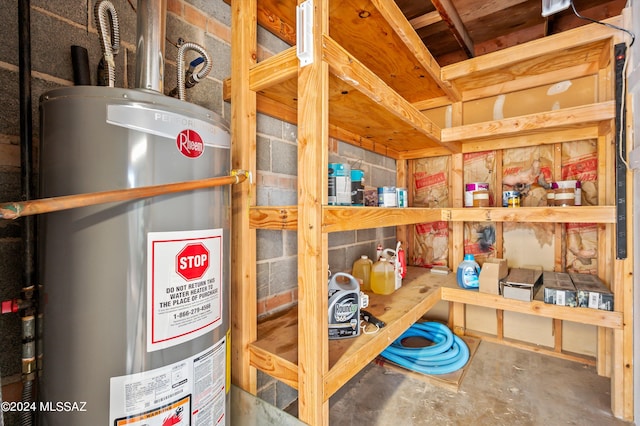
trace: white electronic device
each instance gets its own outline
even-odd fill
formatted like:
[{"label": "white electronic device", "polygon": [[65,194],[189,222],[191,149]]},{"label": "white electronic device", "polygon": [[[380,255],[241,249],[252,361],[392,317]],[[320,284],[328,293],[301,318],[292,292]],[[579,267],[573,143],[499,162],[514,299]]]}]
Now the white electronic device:
[{"label": "white electronic device", "polygon": [[571,0],[542,0],[542,16],[547,17],[554,14],[564,10],[568,8],[571,4]]}]

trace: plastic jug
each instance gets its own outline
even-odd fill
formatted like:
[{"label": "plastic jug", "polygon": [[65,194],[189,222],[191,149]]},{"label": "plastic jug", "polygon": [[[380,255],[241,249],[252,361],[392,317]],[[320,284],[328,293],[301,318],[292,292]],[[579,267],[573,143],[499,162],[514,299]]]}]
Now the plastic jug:
[{"label": "plastic jug", "polygon": [[[360,294],[359,283],[353,276],[343,272],[339,272],[331,276],[329,280],[328,287],[329,300],[328,301],[328,335],[330,340],[354,337],[360,335]],[[339,277],[347,278],[347,282],[338,282]]]},{"label": "plastic jug", "polygon": [[478,264],[475,260],[473,254],[466,254],[463,261],[459,265],[457,271],[457,281],[459,286],[465,289],[475,288],[479,288],[479,278],[480,268]]},{"label": "plastic jug", "polygon": [[373,264],[371,275],[371,289],[375,294],[386,295],[393,293],[395,289],[395,275],[393,266],[385,257],[381,257],[378,261]]},{"label": "plastic jug", "polygon": [[354,262],[352,269],[352,274],[354,277],[362,280],[362,290],[367,291],[371,291],[371,283],[370,279],[373,262],[367,255],[363,255]]},{"label": "plastic jug", "polygon": [[395,290],[399,289],[402,285],[402,280],[406,275],[406,260],[404,251],[401,245],[401,241],[398,241],[395,250],[387,248],[382,251],[382,257],[385,257],[388,261],[392,265],[394,269],[395,279]]}]

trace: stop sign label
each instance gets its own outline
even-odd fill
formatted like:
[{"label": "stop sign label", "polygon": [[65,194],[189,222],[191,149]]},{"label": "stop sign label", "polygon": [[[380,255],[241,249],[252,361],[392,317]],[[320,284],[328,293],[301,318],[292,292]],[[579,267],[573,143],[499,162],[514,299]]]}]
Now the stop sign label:
[{"label": "stop sign label", "polygon": [[186,280],[193,280],[201,278],[209,267],[209,250],[201,243],[196,243],[192,244],[188,244],[176,255],[176,272]]}]

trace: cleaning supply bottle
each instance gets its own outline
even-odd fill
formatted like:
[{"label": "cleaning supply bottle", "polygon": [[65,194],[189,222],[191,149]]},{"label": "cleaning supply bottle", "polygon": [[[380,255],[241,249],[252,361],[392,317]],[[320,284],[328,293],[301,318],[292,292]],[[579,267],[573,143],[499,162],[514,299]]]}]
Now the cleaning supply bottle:
[{"label": "cleaning supply bottle", "polygon": [[401,241],[398,241],[395,250],[387,248],[382,251],[382,257],[385,257],[389,263],[393,266],[394,270],[394,287],[397,291],[402,285],[402,280],[406,274],[406,262],[404,254],[404,251],[401,246]]},{"label": "cleaning supply bottle", "polygon": [[328,284],[328,293],[329,297],[328,304],[328,335],[330,340],[354,337],[360,335],[360,291],[358,282],[353,276],[343,272],[338,272],[330,277]]},{"label": "cleaning supply bottle", "polygon": [[459,265],[457,271],[457,281],[459,286],[465,289],[479,288],[479,278],[480,268],[478,264],[475,260],[473,254],[465,254],[464,259]]},{"label": "cleaning supply bottle", "polygon": [[354,262],[352,269],[352,275],[356,278],[362,280],[362,290],[367,291],[371,291],[371,272],[373,261],[369,259],[367,255],[363,255]]},{"label": "cleaning supply bottle", "polygon": [[402,281],[398,265],[396,251],[389,248],[383,249],[382,255],[393,268],[394,274],[394,291],[401,287]]},{"label": "cleaning supply bottle", "polygon": [[406,275],[406,260],[404,251],[401,241],[398,241],[396,246],[394,259],[395,281],[395,290],[399,289],[402,285],[402,280]]},{"label": "cleaning supply bottle", "polygon": [[378,261],[373,264],[371,274],[371,288],[374,293],[382,295],[387,295],[393,293],[395,289],[395,277],[393,265],[385,257],[381,257]]},{"label": "cleaning supply bottle", "polygon": [[399,241],[396,249],[397,257],[397,261],[399,265],[400,271],[400,275],[401,279],[406,277],[407,269],[406,257],[404,249],[401,247],[401,243]]}]

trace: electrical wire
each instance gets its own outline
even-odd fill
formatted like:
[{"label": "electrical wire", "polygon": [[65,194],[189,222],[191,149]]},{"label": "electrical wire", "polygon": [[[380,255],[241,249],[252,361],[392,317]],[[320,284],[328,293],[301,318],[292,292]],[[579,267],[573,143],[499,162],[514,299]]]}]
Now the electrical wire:
[{"label": "electrical wire", "polygon": [[586,17],[578,13],[575,7],[573,0],[571,0],[570,3],[573,11],[576,16],[577,17],[584,20],[611,28],[622,31],[626,33],[631,36],[631,42],[628,47],[630,47],[634,44],[635,38],[635,34],[632,32],[624,28],[611,24],[593,19],[593,18]]},{"label": "electrical wire", "polygon": [[626,170],[630,169],[629,163],[623,154],[623,148],[627,142],[622,140],[624,133],[624,127],[626,124],[626,117],[624,116],[626,111],[626,75],[628,60],[628,55],[625,55],[622,74],[622,86],[621,90],[622,96],[621,95],[620,118],[619,140],[620,142],[618,148],[618,155],[622,162],[625,166]]},{"label": "electrical wire", "polygon": [[[467,345],[446,326],[436,322],[423,322],[414,324],[404,333],[382,352],[383,357],[405,368],[425,374],[437,375],[451,373],[465,366],[469,359],[470,353]],[[435,343],[431,346],[421,347],[405,347],[402,341],[410,337],[422,337]]]},{"label": "electrical wire", "polygon": [[[627,170],[630,168],[629,164],[626,158],[624,158],[623,151],[623,147],[626,142],[622,140],[624,124],[626,121],[624,115],[626,107],[626,73],[628,61],[628,57],[626,54],[623,66],[622,91],[621,89],[622,95],[620,110],[619,112],[621,120],[621,125],[619,130],[618,128],[618,132],[620,143],[618,149],[618,155]],[[579,18],[594,23],[625,32],[631,37],[631,41],[626,48],[631,48],[635,41],[635,34],[627,29],[611,24],[593,19],[582,15],[576,10],[573,0],[571,0],[570,4],[574,13]]]}]

